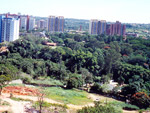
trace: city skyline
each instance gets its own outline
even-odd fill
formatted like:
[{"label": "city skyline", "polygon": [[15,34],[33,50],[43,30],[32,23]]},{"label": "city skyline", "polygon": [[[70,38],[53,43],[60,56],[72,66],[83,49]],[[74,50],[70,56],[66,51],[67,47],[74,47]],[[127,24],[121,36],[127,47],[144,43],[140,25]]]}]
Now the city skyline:
[{"label": "city skyline", "polygon": [[58,15],[63,16],[66,18],[86,19],[90,20],[91,19],[97,19],[106,20],[112,22],[114,22],[118,20],[122,22],[123,23],[150,23],[150,17],[148,14],[150,9],[149,4],[150,6],[150,1],[146,0],[129,0],[124,1],[122,0],[105,0],[107,1],[99,0],[91,0],[93,1],[87,0],[75,0],[77,1],[69,0],[58,0],[54,1],[50,0],[25,0],[27,1],[21,0],[12,0],[14,1],[4,0],[6,1],[1,1],[0,5],[1,9],[0,13],[5,13],[9,12],[12,13],[16,13],[20,12],[22,14],[28,15],[27,14],[36,16],[47,17],[50,15]]}]

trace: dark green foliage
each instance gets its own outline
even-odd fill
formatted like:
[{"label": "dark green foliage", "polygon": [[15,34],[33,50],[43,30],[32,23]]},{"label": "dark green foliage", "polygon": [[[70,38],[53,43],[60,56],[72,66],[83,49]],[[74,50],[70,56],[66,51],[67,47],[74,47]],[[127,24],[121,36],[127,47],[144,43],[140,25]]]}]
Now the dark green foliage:
[{"label": "dark green foliage", "polygon": [[134,65],[137,65],[144,66],[144,63],[148,62],[147,61],[146,57],[143,56],[139,54],[137,55],[133,55],[129,56],[128,61],[127,59],[127,63]]},{"label": "dark green foliage", "polygon": [[87,69],[83,68],[82,69],[81,67],[80,72],[82,76],[83,83],[87,84],[88,83],[92,83],[93,81],[93,77],[92,73],[90,73]]},{"label": "dark green foliage", "polygon": [[150,76],[149,78],[150,72],[150,70],[148,70],[140,66],[127,64],[128,63],[121,63],[117,65],[114,67],[113,73],[114,71],[114,77],[113,75],[114,79],[114,80],[118,81],[120,83],[129,83],[128,79],[129,80],[131,77],[132,79],[132,76],[136,75],[140,75],[140,79],[141,78],[145,81],[150,81]]},{"label": "dark green foliage", "polygon": [[137,92],[139,93],[135,93],[132,97],[132,99],[131,97],[132,104],[136,105],[141,108],[145,108],[145,109],[149,107],[150,107],[150,95],[149,97],[146,93],[142,92]]},{"label": "dark green foliage", "polygon": [[0,75],[0,96],[3,88],[3,87],[7,85],[10,80],[11,82],[11,76],[9,75]]},{"label": "dark green foliage", "polygon": [[121,54],[124,55],[129,55],[133,52],[132,45],[127,43],[124,43],[120,45],[121,47]]},{"label": "dark green foliage", "polygon": [[93,92],[97,92],[98,93],[100,89],[101,85],[98,83],[94,83],[94,84],[91,88],[92,93]]},{"label": "dark green foliage", "polygon": [[104,84],[96,83],[91,87],[91,92],[93,92],[101,94],[107,94],[112,92],[112,90],[108,84]]},{"label": "dark green foliage", "polygon": [[69,89],[74,88],[78,88],[82,86],[83,84],[82,76],[77,74],[73,74],[69,76],[69,79],[67,83],[67,88]]},{"label": "dark green foliage", "polygon": [[[76,88],[80,87],[84,84],[95,82],[101,82],[105,83],[112,79],[116,80],[120,84],[128,84],[121,90],[124,96],[130,95],[130,98],[134,94],[140,91],[143,91],[150,95],[150,72],[149,68],[150,64],[150,40],[146,40],[138,38],[129,38],[128,36],[126,40],[121,36],[91,35],[90,36],[87,32],[82,35],[65,33],[58,33],[54,34],[46,33],[48,40],[30,35],[23,37],[17,41],[11,42],[8,45],[9,52],[4,55],[0,54],[0,74],[8,74],[12,76],[18,75],[18,70],[26,73],[30,75],[34,78],[38,78],[40,76],[48,76],[53,79],[57,79],[66,84],[68,83],[68,88],[76,87]],[[57,43],[58,46],[55,48],[50,47],[44,44],[46,42],[52,42]],[[4,46],[2,43],[0,46]],[[96,85],[92,87],[97,87]],[[7,71],[6,66],[8,69]]]},{"label": "dark green foliage", "polygon": [[27,77],[23,77],[21,78],[24,84],[25,82],[26,84],[31,83],[31,78]]},{"label": "dark green foliage", "polygon": [[18,74],[19,74],[19,72],[17,68],[12,65],[8,63],[9,64],[0,64],[0,75],[10,75],[11,79],[16,79]]},{"label": "dark green foliage", "polygon": [[1,96],[1,92],[3,88],[4,87],[12,80],[17,78],[18,73],[19,75],[18,71],[13,65],[9,64],[0,64],[0,94]]}]

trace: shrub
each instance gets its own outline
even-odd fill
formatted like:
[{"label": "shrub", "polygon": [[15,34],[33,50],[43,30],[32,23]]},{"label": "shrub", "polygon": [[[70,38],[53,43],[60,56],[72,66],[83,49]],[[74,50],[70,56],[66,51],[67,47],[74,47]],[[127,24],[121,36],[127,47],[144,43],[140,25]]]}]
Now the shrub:
[{"label": "shrub", "polygon": [[109,85],[107,84],[103,84],[100,88],[100,92],[105,93],[110,93],[111,91],[111,89]]},{"label": "shrub", "polygon": [[117,107],[119,106],[120,107],[123,109],[130,110],[139,110],[139,107],[138,107],[134,105],[129,104],[127,103],[115,101],[110,102],[108,103],[110,104]]},{"label": "shrub", "polygon": [[132,96],[131,101],[134,105],[136,105],[141,108],[148,108],[150,105],[150,98],[146,93],[142,92],[137,92],[139,93],[136,93]]},{"label": "shrub", "polygon": [[93,92],[94,92],[98,93],[100,89],[100,87],[101,87],[99,83],[93,83],[95,84],[91,87],[90,91]]},{"label": "shrub", "polygon": [[93,91],[97,93],[110,93],[113,89],[114,88],[110,88],[109,84],[104,84],[96,83],[91,87],[91,91]]},{"label": "shrub", "polygon": [[81,75],[76,74],[72,74],[69,79],[67,83],[67,87],[68,89],[77,88],[81,87],[83,84],[82,78]]},{"label": "shrub", "polygon": [[27,77],[23,77],[21,78],[24,84],[25,82],[26,84],[31,83],[31,78],[26,76]]},{"label": "shrub", "polygon": [[96,102],[94,107],[85,107],[80,110],[77,111],[77,113],[122,113],[122,109],[118,107],[110,105],[111,104],[106,105],[108,104],[104,105],[102,105],[98,102]]}]

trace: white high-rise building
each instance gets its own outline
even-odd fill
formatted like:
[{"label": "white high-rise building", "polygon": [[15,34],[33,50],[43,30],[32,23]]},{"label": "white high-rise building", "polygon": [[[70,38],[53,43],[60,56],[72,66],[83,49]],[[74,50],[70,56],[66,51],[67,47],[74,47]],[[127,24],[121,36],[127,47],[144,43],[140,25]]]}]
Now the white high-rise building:
[{"label": "white high-rise building", "polygon": [[31,17],[29,19],[29,30],[33,30],[35,27],[35,18]]},{"label": "white high-rise building", "polygon": [[21,17],[20,20],[20,29],[22,30],[26,30],[27,28],[27,17]]},{"label": "white high-rise building", "polygon": [[11,42],[9,41],[14,41],[18,39],[19,39],[19,28],[20,20],[15,18],[3,18],[2,23],[2,35],[1,33],[2,37],[1,35],[2,41],[2,42],[6,41]]}]

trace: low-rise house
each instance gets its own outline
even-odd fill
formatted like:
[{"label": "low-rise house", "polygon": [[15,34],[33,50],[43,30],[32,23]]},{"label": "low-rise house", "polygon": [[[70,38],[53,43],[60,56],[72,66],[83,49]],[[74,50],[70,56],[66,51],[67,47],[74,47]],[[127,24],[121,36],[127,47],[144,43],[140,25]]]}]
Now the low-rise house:
[{"label": "low-rise house", "polygon": [[50,46],[57,46],[57,43],[55,43],[45,42],[45,45]]},{"label": "low-rise house", "polygon": [[0,48],[0,53],[4,53],[9,51],[7,47],[4,46]]}]

